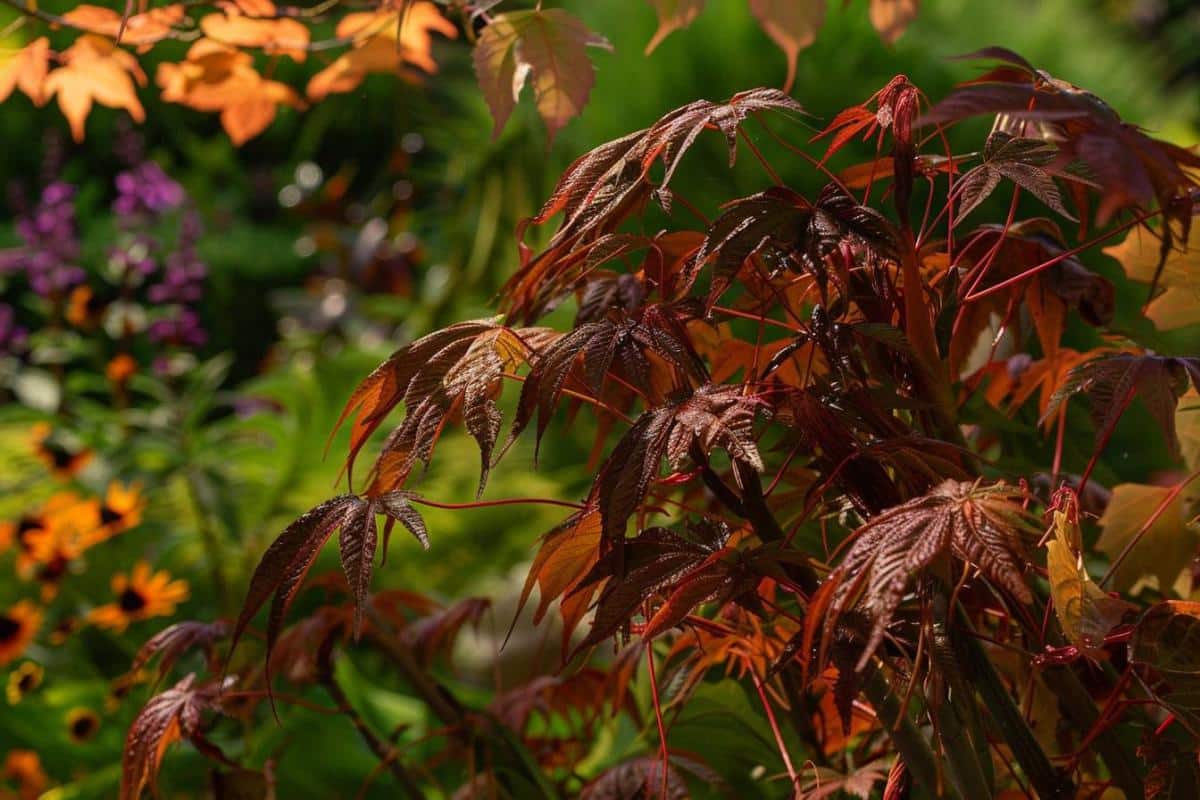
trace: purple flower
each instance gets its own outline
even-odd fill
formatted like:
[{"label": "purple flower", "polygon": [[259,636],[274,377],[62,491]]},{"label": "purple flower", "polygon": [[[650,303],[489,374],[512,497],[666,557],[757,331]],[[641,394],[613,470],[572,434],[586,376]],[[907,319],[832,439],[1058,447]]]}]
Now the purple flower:
[{"label": "purple flower", "polygon": [[117,196],[113,206],[115,213],[124,217],[143,215],[158,215],[177,208],[182,205],[185,199],[185,194],[180,184],[173,180],[153,161],[146,161],[130,169],[117,175],[115,181]]},{"label": "purple flower", "polygon": [[30,285],[37,293],[44,296],[61,295],[85,280],[85,272],[76,264],[80,253],[74,207],[75,186],[61,182],[52,182],[44,188],[39,203],[32,211],[18,219],[16,229],[26,246],[0,253],[0,273],[24,270]]},{"label": "purple flower", "polygon": [[171,344],[189,347],[201,347],[207,340],[207,336],[195,311],[181,306],[172,308],[170,315],[151,324],[147,332],[151,340],[164,344]]}]

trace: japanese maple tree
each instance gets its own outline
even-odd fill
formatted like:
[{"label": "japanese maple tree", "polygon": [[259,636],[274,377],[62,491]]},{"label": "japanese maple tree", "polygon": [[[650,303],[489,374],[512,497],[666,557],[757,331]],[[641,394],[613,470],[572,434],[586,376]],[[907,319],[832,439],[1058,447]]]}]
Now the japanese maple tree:
[{"label": "japanese maple tree", "polygon": [[[150,782],[166,743],[183,737],[214,752],[206,714],[246,714],[226,698],[266,697],[287,682],[323,682],[341,710],[349,708],[329,670],[339,648],[377,648],[436,719],[444,744],[433,763],[416,763],[363,723],[359,731],[407,797],[431,791],[430,772],[460,759],[458,797],[679,797],[745,786],[745,776],[715,768],[727,744],[716,726],[703,751],[675,746],[671,732],[703,686],[722,681],[744,689],[778,758],[754,789],[766,795],[1011,796],[1191,797],[1199,785],[1200,604],[1188,600],[1193,584],[1198,358],[1153,352],[1113,325],[1117,303],[1141,305],[1088,265],[1114,255],[1150,295],[1145,315],[1164,328],[1200,321],[1186,301],[1200,154],[1151,137],[1094,96],[997,47],[973,55],[991,68],[935,103],[902,75],[813,135],[798,101],[774,88],[743,92],[722,103],[700,100],[578,158],[518,236],[558,221],[503,288],[499,317],[458,323],[401,347],[351,393],[342,420],[351,430],[346,493],[315,508],[284,531],[260,561],[232,636],[236,642],[271,598],[262,658],[237,650],[207,679],[189,677],[150,702],[129,733],[126,796]],[[480,600],[440,609],[397,590],[370,592],[371,567],[397,521],[436,553],[438,532],[422,522],[421,505],[454,506],[420,479],[443,435],[460,426],[480,447],[479,497],[461,508],[536,501],[564,506],[564,522],[541,538],[520,602],[538,595],[535,620],[559,605],[562,668],[476,704],[453,690],[445,654],[452,637],[484,612]],[[539,440],[564,415],[595,421],[595,480],[582,498],[486,498],[487,478],[521,435]],[[1181,471],[1166,482],[1103,487],[1098,467],[1132,407],[1154,416]],[[675,186],[694,143],[712,135],[764,176],[761,192],[700,209]],[[324,543],[337,531],[346,580],[339,600],[295,621],[288,613]],[[590,746],[611,714],[642,730],[639,751],[597,763]],[[166,661],[193,644],[209,649],[222,628],[189,627],[157,640]],[[952,150],[953,126],[971,117],[991,117],[992,129],[968,151]],[[782,163],[818,172],[825,188],[812,195],[787,187]],[[657,3],[666,33],[692,19],[700,3]],[[480,39],[489,64],[511,32],[494,21]],[[835,167],[861,141],[875,150],[867,162]],[[375,456],[366,476],[352,469],[365,452]],[[530,37],[539,21],[508,24]]]}]

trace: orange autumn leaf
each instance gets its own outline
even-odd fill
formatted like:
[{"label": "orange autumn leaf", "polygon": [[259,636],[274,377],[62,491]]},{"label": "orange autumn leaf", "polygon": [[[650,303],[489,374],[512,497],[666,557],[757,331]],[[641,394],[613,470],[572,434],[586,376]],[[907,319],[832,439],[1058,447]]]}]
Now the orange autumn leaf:
[{"label": "orange autumn leaf", "polygon": [[407,62],[429,73],[436,72],[437,66],[431,55],[434,31],[452,39],[457,36],[456,28],[432,3],[418,2],[411,7],[404,18],[401,29],[399,11],[351,13],[341,20],[335,34],[340,38],[356,40],[354,46],[310,79],[307,89],[308,96],[315,101],[323,99],[330,94],[353,91],[370,73],[396,73]]},{"label": "orange autumn leaf", "polygon": [[179,103],[201,111],[220,112],[222,124],[235,145],[240,145],[262,132],[274,120],[279,104],[302,109],[304,104],[295,91],[283,83],[263,78],[254,68],[252,56],[209,39],[202,39],[191,47],[184,62],[160,64],[155,81],[161,89],[163,100]]},{"label": "orange autumn leaf", "polygon": [[14,55],[0,63],[0,102],[6,100],[14,89],[19,89],[37,105],[42,105],[46,98],[44,85],[47,74],[50,51],[48,38],[39,37],[28,44]]},{"label": "orange autumn leaf", "polygon": [[85,121],[95,103],[114,108],[125,109],[135,121],[142,122],[146,116],[137,95],[135,83],[145,85],[146,77],[134,56],[120,49],[110,40],[98,35],[84,34],[61,56],[66,65],[51,72],[43,85],[47,97],[57,94],[59,106],[70,125],[73,137],[77,141],[83,141]]},{"label": "orange autumn leaf", "polygon": [[310,40],[310,33],[307,27],[297,20],[285,18],[275,19],[263,19],[247,16],[224,14],[209,14],[200,21],[200,28],[207,37],[228,46],[258,48],[269,54],[287,55],[298,63],[305,60]]},{"label": "orange autumn leaf", "polygon": [[184,21],[185,13],[182,5],[174,4],[156,8],[124,18],[122,14],[114,9],[87,4],[82,4],[63,14],[63,19],[78,27],[98,35],[114,39],[119,37],[120,43],[136,46],[140,52],[145,52],[152,45],[172,35],[174,28]]}]

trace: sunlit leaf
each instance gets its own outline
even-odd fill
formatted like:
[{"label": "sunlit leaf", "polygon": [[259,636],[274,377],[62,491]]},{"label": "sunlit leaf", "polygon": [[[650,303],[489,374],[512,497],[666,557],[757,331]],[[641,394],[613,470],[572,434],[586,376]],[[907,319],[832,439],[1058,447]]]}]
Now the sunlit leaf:
[{"label": "sunlit leaf", "polygon": [[495,121],[494,135],[498,136],[506,123],[524,86],[530,81],[539,113],[548,128],[550,140],[571,119],[579,114],[586,102],[594,82],[594,70],[587,54],[587,47],[610,48],[607,40],[590,30],[574,16],[560,9],[509,12],[495,16],[480,36],[474,52],[476,74]]}]

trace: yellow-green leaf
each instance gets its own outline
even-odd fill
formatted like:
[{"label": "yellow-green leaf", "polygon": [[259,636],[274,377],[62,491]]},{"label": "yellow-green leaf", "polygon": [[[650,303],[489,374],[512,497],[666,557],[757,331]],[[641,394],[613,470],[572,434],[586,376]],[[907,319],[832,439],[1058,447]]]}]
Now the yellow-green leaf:
[{"label": "yellow-green leaf", "polygon": [[[1114,573],[1111,587],[1121,591],[1133,590],[1145,578],[1153,578],[1160,591],[1169,592],[1179,575],[1193,556],[1200,541],[1194,528],[1189,525],[1184,496],[1180,493],[1174,496],[1133,547]],[[1172,488],[1137,484],[1121,484],[1113,489],[1111,500],[1100,522],[1102,533],[1096,547],[1115,561],[1172,492]]]},{"label": "yellow-green leaf", "polygon": [[1070,522],[1066,513],[1055,512],[1053,521],[1055,536],[1047,544],[1047,566],[1054,607],[1061,626],[1070,643],[1085,651],[1097,649],[1132,605],[1107,594],[1090,578],[1080,555],[1080,537],[1078,526]]},{"label": "yellow-green leaf", "polygon": [[[1200,322],[1200,249],[1188,246],[1191,242],[1182,242],[1170,251],[1157,281],[1159,292],[1145,308],[1144,313],[1160,330],[1171,330]],[[1160,259],[1160,240],[1141,228],[1134,228],[1121,243],[1103,250],[1106,254],[1118,260],[1130,279],[1149,284],[1154,282]]]}]

